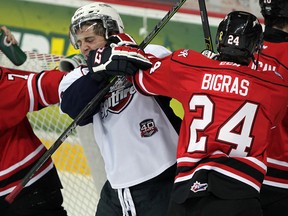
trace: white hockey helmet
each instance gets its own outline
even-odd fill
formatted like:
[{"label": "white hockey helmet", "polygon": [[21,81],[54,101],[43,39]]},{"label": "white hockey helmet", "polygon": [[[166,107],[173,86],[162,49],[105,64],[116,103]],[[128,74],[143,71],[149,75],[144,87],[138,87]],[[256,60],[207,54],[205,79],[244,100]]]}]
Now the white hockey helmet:
[{"label": "white hockey helmet", "polygon": [[105,34],[106,40],[113,33],[123,33],[124,31],[124,26],[121,18],[117,11],[114,8],[107,4],[102,2],[93,2],[93,3],[83,6],[76,10],[73,16],[72,16],[70,28],[70,40],[73,46],[77,49],[79,49],[79,48],[76,42],[76,34],[79,29],[88,22],[92,22],[95,21],[95,24],[91,24],[94,25],[100,21],[103,26],[105,30]]}]

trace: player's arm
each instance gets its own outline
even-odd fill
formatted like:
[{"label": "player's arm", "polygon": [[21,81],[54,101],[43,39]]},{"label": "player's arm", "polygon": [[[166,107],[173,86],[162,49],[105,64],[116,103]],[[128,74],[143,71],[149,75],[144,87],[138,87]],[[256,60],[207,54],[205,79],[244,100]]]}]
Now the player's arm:
[{"label": "player's arm", "polygon": [[38,105],[37,107],[36,105],[34,110],[38,110],[44,107],[55,104],[59,103],[60,99],[59,101],[58,89],[60,82],[65,74],[65,73],[61,72],[58,70],[53,70],[49,71],[43,71],[40,73],[36,74],[33,78],[31,82],[33,90],[34,93],[35,91],[35,101]]},{"label": "player's arm", "polygon": [[58,70],[43,71],[39,73],[30,72],[16,69],[9,69],[3,68],[7,77],[8,82],[14,87],[14,89],[19,91],[19,88],[22,88],[21,95],[19,95],[19,98],[25,98],[27,104],[31,104],[30,107],[34,107],[28,110],[28,112],[37,110],[47,106],[59,103],[58,88],[60,82],[65,73],[61,72]]},{"label": "player's arm", "polygon": [[1,117],[1,126],[7,129],[16,125],[20,122],[26,117],[27,113],[38,110],[46,106],[59,102],[58,91],[57,92],[59,81],[63,75],[63,73],[57,72],[53,72],[49,73],[43,72],[39,74],[20,70],[13,69],[9,69],[1,67],[0,72],[1,78],[1,84],[2,90],[0,94],[1,98],[5,101],[0,108],[3,111]]},{"label": "player's arm", "polygon": [[[60,96],[60,111],[69,115],[73,120],[92,99],[106,84],[106,79],[99,79],[98,81],[92,78],[87,67],[80,67],[76,69],[65,75],[60,83],[58,91]],[[94,113],[93,113],[83,121],[78,124],[80,125],[84,125],[91,122],[93,115],[99,111],[99,107],[96,108]]]},{"label": "player's arm", "polygon": [[[137,48],[125,46],[120,46],[118,47],[108,47],[90,52],[90,54],[87,62],[91,76],[114,76],[118,75],[135,76],[136,80],[136,86],[139,86],[142,91],[140,91],[150,95],[159,95],[170,96],[166,94],[171,91],[171,85],[175,87],[174,83],[175,79],[178,75],[173,73],[173,69],[171,66],[170,55],[162,59],[158,59],[153,56],[145,54],[143,51]],[[147,89],[144,83],[147,83]],[[151,62],[153,57],[153,63]]]},{"label": "player's arm", "polygon": [[[109,81],[111,75],[104,73],[91,73],[87,74],[87,71],[80,69],[70,72],[67,76],[65,76],[60,84],[59,89],[59,93],[61,96],[61,101],[60,105],[61,111],[67,114],[72,118],[75,118],[103,87],[105,87]],[[131,46],[132,47],[137,45],[133,38],[128,35],[122,32],[121,34],[110,36],[107,42],[106,46],[110,47],[114,47],[123,44]],[[99,105],[90,116],[91,117],[99,111]],[[79,124],[82,125],[90,122],[89,118]]]},{"label": "player's arm", "polygon": [[[83,109],[94,97],[106,84],[106,81],[97,81],[93,79],[90,75],[91,74],[87,74],[74,81],[66,90],[62,92],[61,96],[61,100],[60,107],[62,111],[63,112],[67,114],[73,119],[80,113]],[[99,105],[84,121],[83,121],[78,124],[80,125],[84,125],[90,123],[92,120],[92,116],[98,112],[100,104]]]},{"label": "player's arm", "polygon": [[175,87],[174,83],[175,83],[176,80],[172,70],[170,66],[171,64],[170,59],[170,55],[166,57],[159,59],[154,59],[152,60],[153,64],[151,69],[145,70],[141,70],[137,71],[133,77],[133,83],[134,85],[140,93],[147,95],[161,95],[165,96],[174,97],[168,93],[172,92]]}]

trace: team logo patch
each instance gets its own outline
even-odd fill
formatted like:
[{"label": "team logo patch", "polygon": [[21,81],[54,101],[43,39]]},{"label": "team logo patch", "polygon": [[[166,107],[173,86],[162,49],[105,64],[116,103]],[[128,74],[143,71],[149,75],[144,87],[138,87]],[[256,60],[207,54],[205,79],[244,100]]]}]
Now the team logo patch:
[{"label": "team logo patch", "polygon": [[207,190],[208,184],[206,183],[201,183],[197,181],[191,186],[190,190],[194,192],[195,193],[202,191],[203,191]]},{"label": "team logo patch", "polygon": [[141,137],[149,137],[156,133],[158,130],[153,120],[154,119],[147,119],[145,120],[140,123],[140,127]]},{"label": "team logo patch", "polygon": [[129,82],[125,79],[119,79],[115,84],[115,85],[110,88],[110,92],[104,97],[104,101],[101,104],[101,114],[102,118],[107,117],[109,112],[111,113],[118,114],[122,112],[129,104],[132,100],[133,96],[136,92],[136,90],[132,83]]}]

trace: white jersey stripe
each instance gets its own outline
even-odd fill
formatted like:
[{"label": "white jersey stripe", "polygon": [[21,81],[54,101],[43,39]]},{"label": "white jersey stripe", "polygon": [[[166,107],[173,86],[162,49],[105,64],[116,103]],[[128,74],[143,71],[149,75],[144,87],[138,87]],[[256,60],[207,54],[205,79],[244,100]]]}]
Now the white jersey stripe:
[{"label": "white jersey stripe", "polygon": [[[28,187],[29,186],[38,180],[47,173],[53,168],[53,163],[51,160],[51,163],[41,172],[37,175],[32,178],[26,185],[25,187]],[[0,197],[6,195],[10,193],[14,190],[16,186],[12,186],[14,187],[11,187],[3,191],[0,191]]]},{"label": "white jersey stripe", "polygon": [[213,170],[231,178],[233,178],[246,184],[249,185],[258,191],[260,191],[260,187],[251,181],[248,180],[248,179],[241,177],[243,176],[236,175],[236,174],[223,169],[215,166],[211,166],[205,165],[206,166],[202,166],[196,169],[195,170],[194,172],[188,175],[176,178],[174,183],[186,181],[192,178],[197,171],[205,169],[206,170]]},{"label": "white jersey stripe", "polygon": [[34,111],[34,104],[35,102],[34,97],[32,84],[32,80],[35,75],[36,74],[30,74],[28,78],[27,84],[28,88],[29,97],[30,99],[29,112]]},{"label": "white jersey stripe", "polygon": [[5,175],[11,172],[25,164],[36,156],[44,147],[44,145],[40,145],[36,150],[31,153],[26,157],[22,160],[17,163],[14,164],[8,168],[4,170],[0,171],[0,178]]},{"label": "white jersey stripe", "polygon": [[45,99],[42,88],[41,85],[42,87],[41,82],[44,75],[44,73],[42,73],[39,78],[37,84],[39,93],[41,100],[45,106],[49,106],[51,104],[47,103],[47,101]]}]

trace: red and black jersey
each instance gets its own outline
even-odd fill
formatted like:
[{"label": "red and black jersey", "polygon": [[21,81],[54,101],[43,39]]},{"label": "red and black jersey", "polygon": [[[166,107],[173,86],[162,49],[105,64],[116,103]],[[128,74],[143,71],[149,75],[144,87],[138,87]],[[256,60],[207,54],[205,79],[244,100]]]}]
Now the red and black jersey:
[{"label": "red and black jersey", "polygon": [[[283,76],[287,79],[288,77],[288,65],[287,61],[288,51],[288,34],[282,31],[275,29],[267,27],[265,28],[263,49],[261,50],[260,54],[255,55],[255,59],[256,59],[258,63],[257,70],[264,71],[271,70],[279,72]],[[256,69],[256,66],[251,64],[252,69]]]},{"label": "red and black jersey", "polygon": [[268,138],[271,130],[281,119],[284,115],[288,99],[288,85],[279,74],[272,71],[260,73],[246,66],[242,66],[235,63],[212,60],[195,51],[182,49],[163,59],[151,59],[153,66],[149,71],[139,71],[134,78],[135,86],[143,93],[153,95],[162,95],[174,98],[181,102],[184,110],[184,116],[179,137],[177,156],[177,172],[173,195],[179,203],[190,197],[200,196],[210,192],[224,198],[236,198],[258,196],[263,179],[266,172],[266,163],[265,150],[268,144]]},{"label": "red and black jersey", "polygon": [[[288,189],[288,109],[287,114],[280,124],[271,131],[271,138],[269,144],[267,148],[267,164],[268,166],[266,175],[263,184],[275,187],[281,188]],[[264,35],[264,45],[262,50],[259,56],[259,65],[258,70],[264,71],[268,69],[272,69],[278,72],[288,81],[288,34],[284,32],[270,27],[266,27]]]},{"label": "red and black jersey", "polygon": [[[47,71],[37,74],[24,71],[8,69],[0,67],[0,114],[1,112],[0,121],[0,196],[4,196],[11,192],[15,186],[27,173],[46,150],[45,146],[41,142],[34,133],[26,116],[28,112],[35,111],[52,104],[55,104],[59,102],[58,90],[58,85],[64,74],[64,73],[57,71]],[[50,159],[37,173],[30,181],[27,185],[28,186],[39,179],[54,167]]]}]

